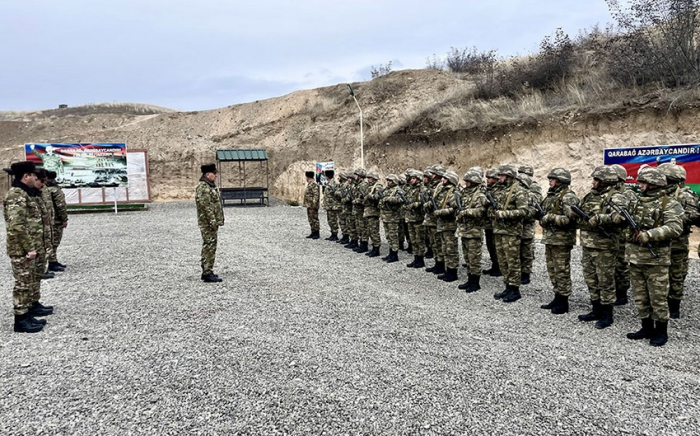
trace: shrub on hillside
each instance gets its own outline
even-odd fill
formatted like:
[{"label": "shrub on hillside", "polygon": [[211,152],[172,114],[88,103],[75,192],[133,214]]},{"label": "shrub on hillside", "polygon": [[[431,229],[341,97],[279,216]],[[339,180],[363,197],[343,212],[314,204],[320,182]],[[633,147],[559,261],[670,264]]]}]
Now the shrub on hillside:
[{"label": "shrub on hillside", "polygon": [[392,61],[390,61],[385,65],[380,65],[376,68],[374,65],[370,67],[371,79],[375,79],[379,77],[384,76],[388,74],[392,71]]}]

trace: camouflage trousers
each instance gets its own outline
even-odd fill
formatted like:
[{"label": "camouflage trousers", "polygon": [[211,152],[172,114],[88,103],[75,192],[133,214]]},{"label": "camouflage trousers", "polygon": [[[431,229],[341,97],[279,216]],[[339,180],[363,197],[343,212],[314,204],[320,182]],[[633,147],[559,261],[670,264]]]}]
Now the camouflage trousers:
[{"label": "camouflage trousers", "polygon": [[390,248],[390,250],[394,251],[398,251],[399,247],[399,234],[400,222],[384,222],[384,232]]},{"label": "camouflage trousers", "polygon": [[618,250],[615,253],[616,260],[615,269],[615,287],[616,291],[622,292],[626,293],[630,286],[630,281],[629,264],[625,260],[625,241],[621,239]]},{"label": "camouflage trousers", "polygon": [[376,216],[364,218],[366,229],[367,235],[364,240],[367,241],[371,241],[373,247],[381,248],[380,223],[380,217]]},{"label": "camouflage trousers", "polygon": [[560,295],[568,297],[572,292],[571,267],[571,256],[572,246],[564,245],[545,245],[545,252],[546,264],[549,277],[552,284],[554,293]]},{"label": "camouflage trousers", "polygon": [[639,317],[643,319],[651,316],[654,321],[659,321],[668,322],[669,318],[669,311],[667,302],[669,286],[669,267],[658,265],[639,265],[630,263],[630,277],[636,305],[638,311]]},{"label": "camouflage trousers", "polygon": [[521,248],[520,252],[521,258],[521,272],[529,274],[532,272],[532,267],[534,259],[534,238],[521,238]]},{"label": "camouflage trousers", "polygon": [[44,275],[47,271],[48,263],[48,259],[46,251],[37,251],[36,263],[34,264],[35,268],[33,281],[31,289],[31,295],[30,297],[33,302],[39,301],[41,296],[40,291],[40,287],[41,281]]},{"label": "camouflage trousers", "polygon": [[213,269],[214,265],[217,246],[217,237],[218,227],[200,227],[203,243],[201,253],[201,266],[203,275],[213,273]]},{"label": "camouflage trousers", "polygon": [[495,242],[495,236],[492,229],[484,229],[485,238],[487,250],[491,261],[492,267],[498,267],[498,260],[496,247]]},{"label": "camouflage trousers", "polygon": [[592,248],[582,247],[582,261],[583,277],[588,288],[591,301],[599,301],[605,305],[613,304],[616,300],[615,287],[615,264],[616,266],[615,252]]},{"label": "camouflage trousers", "polygon": [[366,223],[363,217],[364,210],[362,209],[357,210],[353,208],[353,212],[355,219],[355,225],[356,229],[357,237],[360,241],[368,241],[368,236],[366,227]]},{"label": "camouflage trousers", "polygon": [[521,245],[521,240],[520,236],[501,234],[494,234],[498,263],[503,274],[503,280],[505,284],[518,287],[521,285],[521,265],[520,261],[521,257],[520,251]]},{"label": "camouflage trousers", "polygon": [[689,256],[689,250],[677,250],[671,249],[671,265],[669,269],[669,289],[668,298],[676,300],[682,300],[684,295],[684,283],[688,272]]},{"label": "camouflage trousers", "polygon": [[333,235],[338,233],[339,225],[339,211],[337,210],[327,210],[326,213],[327,217],[327,221],[330,231]]},{"label": "camouflage trousers", "polygon": [[459,239],[455,235],[456,227],[448,227],[436,233],[438,234],[437,240],[441,240],[442,248],[442,253],[446,268],[451,268],[456,269],[459,265]]},{"label": "camouflage trousers", "polygon": [[403,218],[402,218],[400,222],[398,224],[398,240],[401,242],[408,240],[407,224]]},{"label": "camouflage trousers", "polygon": [[482,266],[481,262],[482,258],[482,250],[483,242],[482,238],[462,238],[462,249],[464,258],[467,265],[467,270],[470,275],[481,275],[482,271]]},{"label": "camouflage trousers", "polygon": [[425,229],[422,222],[407,222],[408,228],[409,241],[411,245],[412,249],[414,255],[418,256],[422,256],[426,254],[425,233]]},{"label": "camouflage trousers", "polygon": [[38,259],[28,259],[24,256],[11,256],[10,258],[14,280],[13,295],[14,315],[22,315],[27,313],[30,307],[34,302],[33,297],[36,279],[36,274]]},{"label": "camouflage trousers", "polygon": [[307,208],[307,216],[311,231],[320,231],[319,211],[318,209],[312,208]]},{"label": "camouflage trousers", "polygon": [[424,226],[426,234],[428,238],[429,243],[432,248],[435,260],[442,262],[444,259],[444,254],[442,244],[442,239],[438,240],[437,232],[437,228],[434,224],[430,226]]},{"label": "camouflage trousers", "polygon": [[64,228],[58,224],[57,226],[53,228],[53,245],[51,253],[47,253],[49,262],[57,262],[57,250],[61,242]]},{"label": "camouflage trousers", "polygon": [[351,211],[346,210],[345,217],[345,221],[346,229],[344,232],[344,234],[348,235],[351,240],[354,240],[358,238],[356,227],[355,217]]},{"label": "camouflage trousers", "polygon": [[347,216],[344,210],[341,209],[338,214],[338,224],[340,231],[342,235],[348,235],[347,226]]}]

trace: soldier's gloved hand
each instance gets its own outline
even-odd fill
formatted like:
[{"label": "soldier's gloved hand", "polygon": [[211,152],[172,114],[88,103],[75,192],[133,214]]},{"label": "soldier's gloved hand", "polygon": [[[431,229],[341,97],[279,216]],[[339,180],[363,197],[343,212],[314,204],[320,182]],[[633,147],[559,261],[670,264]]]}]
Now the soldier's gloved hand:
[{"label": "soldier's gloved hand", "polygon": [[540,223],[543,226],[545,226],[553,224],[555,219],[553,215],[548,213],[541,218]]},{"label": "soldier's gloved hand", "polygon": [[423,206],[421,202],[415,202],[411,204],[411,208],[413,209],[417,209]]},{"label": "soldier's gloved hand", "polygon": [[553,224],[558,227],[562,227],[566,226],[569,222],[569,218],[563,215],[554,215],[553,218]]},{"label": "soldier's gloved hand", "polygon": [[616,212],[614,212],[611,214],[613,223],[617,225],[623,224],[625,222],[625,218],[623,215]]},{"label": "soldier's gloved hand", "polygon": [[442,217],[450,215],[450,209],[440,209],[435,212],[436,217],[437,216]]},{"label": "soldier's gloved hand", "polygon": [[643,231],[639,233],[638,233],[635,238],[637,243],[641,244],[639,245],[644,245],[650,242],[650,238],[648,232],[644,231]]},{"label": "soldier's gloved hand", "polygon": [[461,219],[467,217],[467,210],[461,210],[457,215],[457,219]]},{"label": "soldier's gloved hand", "polygon": [[578,218],[578,215],[569,208],[565,211],[566,216],[571,220],[574,221]]},{"label": "soldier's gloved hand", "polygon": [[510,218],[510,212],[508,211],[507,211],[500,210],[496,211],[496,218],[500,220],[506,220]]},{"label": "soldier's gloved hand", "polygon": [[589,219],[588,224],[591,228],[596,228],[599,226],[600,222],[598,215],[594,215]]}]

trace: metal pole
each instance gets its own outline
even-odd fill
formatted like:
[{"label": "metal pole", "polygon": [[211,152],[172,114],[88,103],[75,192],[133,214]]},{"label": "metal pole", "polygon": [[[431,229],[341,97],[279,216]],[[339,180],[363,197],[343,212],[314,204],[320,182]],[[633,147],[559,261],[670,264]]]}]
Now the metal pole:
[{"label": "metal pole", "polygon": [[358,108],[360,115],[360,131],[361,153],[361,167],[364,168],[364,161],[363,128],[363,115],[362,110],[356,97],[353,89],[349,83],[348,85],[349,91],[355,102]]}]

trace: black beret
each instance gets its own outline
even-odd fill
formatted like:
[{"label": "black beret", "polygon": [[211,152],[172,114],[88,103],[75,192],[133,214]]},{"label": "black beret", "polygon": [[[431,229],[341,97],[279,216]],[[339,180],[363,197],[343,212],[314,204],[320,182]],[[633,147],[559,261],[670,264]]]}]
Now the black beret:
[{"label": "black beret", "polygon": [[11,168],[3,168],[3,172],[4,170],[7,174],[11,175],[13,174]]},{"label": "black beret", "polygon": [[315,173],[312,171],[306,171],[305,174],[306,177],[309,178],[313,178],[315,177]]},{"label": "black beret", "polygon": [[334,170],[327,170],[323,173],[329,178],[333,178],[335,174]]},{"label": "black beret", "polygon": [[47,176],[49,180],[55,180],[57,177],[57,173],[54,171],[47,171]]},{"label": "black beret", "polygon": [[41,168],[40,168],[36,170],[36,172],[37,178],[40,180],[47,180],[47,172],[45,169]]},{"label": "black beret", "polygon": [[206,164],[201,166],[201,170],[202,174],[205,174],[210,172],[215,173],[217,173],[217,169],[215,164]]},{"label": "black beret", "polygon": [[23,161],[19,162],[11,163],[11,170],[13,175],[17,178],[22,178],[25,174],[36,173],[37,169],[34,163],[29,161]]}]

